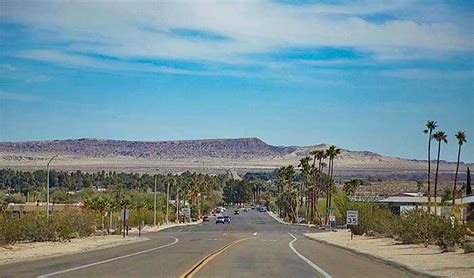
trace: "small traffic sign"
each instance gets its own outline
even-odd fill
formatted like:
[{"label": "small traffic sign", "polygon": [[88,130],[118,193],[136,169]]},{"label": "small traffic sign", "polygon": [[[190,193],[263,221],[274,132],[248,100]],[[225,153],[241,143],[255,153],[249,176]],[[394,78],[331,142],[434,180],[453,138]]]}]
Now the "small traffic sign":
[{"label": "small traffic sign", "polygon": [[129,218],[129,210],[123,209],[122,209],[120,213],[120,219],[121,221],[128,220]]},{"label": "small traffic sign", "polygon": [[347,215],[346,220],[346,224],[349,225],[358,225],[358,211],[347,211],[346,214]]}]

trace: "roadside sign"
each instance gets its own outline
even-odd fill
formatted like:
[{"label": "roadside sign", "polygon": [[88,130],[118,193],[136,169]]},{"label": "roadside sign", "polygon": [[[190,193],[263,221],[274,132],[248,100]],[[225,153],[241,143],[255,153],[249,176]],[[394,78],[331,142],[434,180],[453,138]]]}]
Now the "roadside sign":
[{"label": "roadside sign", "polygon": [[330,215],[329,217],[329,221],[332,222],[336,222],[336,217],[334,215]]},{"label": "roadside sign", "polygon": [[191,214],[191,209],[189,208],[182,208],[182,211],[184,215],[186,218],[190,218]]},{"label": "roadside sign", "polygon": [[335,208],[331,207],[327,208],[326,207],[326,211],[333,212],[331,211],[335,211]]},{"label": "roadside sign", "polygon": [[346,222],[347,225],[358,225],[358,211],[347,211],[346,214],[347,215]]},{"label": "roadside sign", "polygon": [[[130,210],[122,209],[120,213],[120,219],[121,221],[128,220],[129,218],[129,211]],[[125,220],[124,218],[125,215]]]}]

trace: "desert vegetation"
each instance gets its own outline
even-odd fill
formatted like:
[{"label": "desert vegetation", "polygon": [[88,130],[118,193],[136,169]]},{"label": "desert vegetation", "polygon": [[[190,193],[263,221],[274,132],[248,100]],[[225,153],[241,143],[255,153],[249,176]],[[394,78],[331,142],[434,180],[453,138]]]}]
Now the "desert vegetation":
[{"label": "desert vegetation", "polygon": [[[224,187],[229,187],[228,183],[235,182],[227,175],[212,176],[196,173],[185,172],[179,175],[144,175],[108,172],[88,173],[76,172],[72,173],[52,171],[50,175],[51,195],[51,218],[46,217],[45,206],[40,206],[45,200],[45,191],[44,187],[46,175],[45,171],[26,172],[3,169],[0,172],[0,201],[1,205],[0,222],[0,238],[6,242],[64,240],[96,234],[104,234],[120,229],[119,213],[123,209],[130,210],[130,218],[126,223],[131,226],[137,226],[143,223],[147,224],[160,223],[168,221],[188,221],[199,218],[204,214],[208,214],[215,204],[223,202],[222,193]],[[175,213],[177,204],[181,207],[191,207],[191,219],[185,219],[181,214],[178,220]],[[25,211],[20,205],[16,211],[10,203],[24,203],[35,202],[37,207],[33,206],[29,211]],[[56,206],[60,203],[72,204],[61,208]],[[154,213],[155,200],[155,183],[156,185],[156,217]],[[167,207],[167,193],[170,201]],[[167,210],[169,219],[165,219]]]}]

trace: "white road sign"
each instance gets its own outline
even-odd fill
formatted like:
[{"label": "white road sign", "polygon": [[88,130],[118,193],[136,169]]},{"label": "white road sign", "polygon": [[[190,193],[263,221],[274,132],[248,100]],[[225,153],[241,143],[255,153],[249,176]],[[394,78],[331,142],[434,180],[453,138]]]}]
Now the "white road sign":
[{"label": "white road sign", "polygon": [[186,218],[190,218],[191,214],[191,208],[182,208],[182,211],[184,215]]},{"label": "white road sign", "polygon": [[347,211],[346,214],[347,215],[346,222],[347,225],[358,225],[358,211]]},{"label": "white road sign", "polygon": [[[124,209],[122,209],[120,213],[120,220],[123,221],[124,221]],[[129,211],[127,210],[125,210],[125,220],[128,220],[129,218]]]}]

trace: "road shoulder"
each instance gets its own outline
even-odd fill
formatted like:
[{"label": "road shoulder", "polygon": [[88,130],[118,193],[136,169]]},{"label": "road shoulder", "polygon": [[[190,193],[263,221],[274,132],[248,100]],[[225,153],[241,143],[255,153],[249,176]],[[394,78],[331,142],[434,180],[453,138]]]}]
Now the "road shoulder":
[{"label": "road shoulder", "polygon": [[386,238],[379,238],[364,236],[354,236],[353,240],[350,239],[350,232],[347,230],[339,230],[338,232],[316,233],[305,233],[304,236],[310,239],[339,248],[347,250],[353,253],[371,258],[400,269],[406,270],[421,276],[471,277],[474,267],[472,264],[472,255],[465,254],[461,251],[443,253],[436,246],[430,246],[426,248],[422,245],[408,244],[400,244],[392,239]]},{"label": "road shoulder", "polygon": [[86,252],[92,251],[141,242],[149,239],[146,237],[139,237],[128,236],[124,238],[119,235],[111,235],[107,236],[94,236],[90,237],[73,239],[69,241],[47,242],[42,242],[20,243],[10,246],[4,246],[0,247],[0,265],[4,265],[14,263],[46,258]]}]

